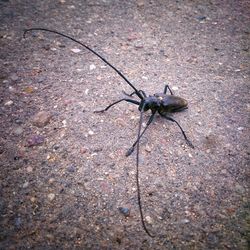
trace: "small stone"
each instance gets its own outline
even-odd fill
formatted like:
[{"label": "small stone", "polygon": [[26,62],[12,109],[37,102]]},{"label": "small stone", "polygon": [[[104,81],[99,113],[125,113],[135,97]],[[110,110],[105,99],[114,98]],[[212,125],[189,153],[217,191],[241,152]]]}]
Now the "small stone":
[{"label": "small stone", "polygon": [[152,218],[150,216],[146,216],[145,219],[148,224],[152,224],[153,222]]},{"label": "small stone", "polygon": [[14,88],[11,86],[9,86],[9,91],[11,92],[15,92],[15,88]]},{"label": "small stone", "polygon": [[27,188],[29,186],[29,182],[27,181],[26,180],[22,187],[25,188]]},{"label": "small stone", "polygon": [[226,169],[222,169],[221,172],[223,174],[227,174],[228,173]]},{"label": "small stone", "polygon": [[82,154],[86,153],[88,149],[85,147],[81,147],[80,152]]},{"label": "small stone", "polygon": [[11,100],[8,101],[4,103],[6,104],[3,105],[8,106],[14,105],[12,104],[15,103]]},{"label": "small stone", "polygon": [[10,79],[15,82],[16,81],[19,79],[18,75],[16,73],[12,73],[10,76]]},{"label": "small stone", "polygon": [[244,127],[238,127],[237,130],[240,131],[244,130]]},{"label": "small stone", "polygon": [[48,194],[48,198],[50,201],[54,200],[55,196],[55,194],[54,193],[50,193]]},{"label": "small stone", "polygon": [[71,52],[77,53],[81,52],[81,49],[75,48],[74,48],[70,50],[73,51]]},{"label": "small stone", "polygon": [[49,184],[51,184],[55,182],[55,178],[51,178],[48,180]]},{"label": "small stone", "polygon": [[142,49],[143,48],[143,44],[139,42],[138,42],[133,46],[137,49]]},{"label": "small stone", "polygon": [[34,92],[34,88],[32,86],[28,86],[24,88],[23,91],[28,94],[30,94]]},{"label": "small stone", "polygon": [[67,167],[67,171],[71,173],[75,172],[76,171],[76,167],[73,165],[71,165]]},{"label": "small stone", "polygon": [[34,169],[30,166],[29,165],[26,169],[28,173],[31,173],[33,170]]},{"label": "small stone", "polygon": [[235,187],[236,192],[243,194],[245,193],[245,188],[242,186],[238,184],[236,184]]},{"label": "small stone", "polygon": [[45,140],[43,136],[39,135],[34,135],[30,137],[27,139],[27,146],[30,147],[39,145],[44,143]]},{"label": "small stone", "polygon": [[179,89],[178,88],[177,86],[173,86],[172,89],[173,90],[175,91]]},{"label": "small stone", "polygon": [[92,63],[89,67],[90,70],[92,70],[96,69],[96,66],[93,64]]},{"label": "small stone", "polygon": [[94,135],[94,132],[91,130],[89,130],[88,133],[88,135]]},{"label": "small stone", "polygon": [[34,197],[30,197],[30,200],[33,204],[36,200],[36,198]]},{"label": "small stone", "polygon": [[41,111],[37,113],[33,118],[33,125],[34,125],[41,128],[42,127],[46,126],[49,122],[52,116],[51,114],[45,111]]},{"label": "small stone", "polygon": [[21,224],[21,219],[22,218],[18,217],[16,218],[15,219],[15,226],[19,229],[20,228],[22,223]]},{"label": "small stone", "polygon": [[143,7],[145,5],[145,1],[143,0],[137,0],[137,6],[139,7]]},{"label": "small stone", "polygon": [[189,223],[190,221],[188,219],[184,219],[180,221],[180,223],[185,224]]},{"label": "small stone", "polygon": [[65,120],[62,121],[63,127],[66,127],[67,125],[67,121]]},{"label": "small stone", "polygon": [[46,79],[47,78],[43,76],[39,76],[41,77],[38,77],[37,82],[39,83],[43,83]]},{"label": "small stone", "polygon": [[150,153],[152,150],[150,146],[148,144],[147,146],[146,144],[145,151]]},{"label": "small stone", "polygon": [[138,34],[134,32],[132,33],[130,33],[127,38],[128,41],[132,41],[137,39],[138,38]]},{"label": "small stone", "polygon": [[19,125],[23,123],[22,120],[18,119],[16,119],[15,122],[16,124],[20,124]]},{"label": "small stone", "polygon": [[118,210],[126,217],[128,217],[130,214],[130,209],[128,208],[123,207],[119,207]]},{"label": "small stone", "polygon": [[21,135],[23,132],[23,128],[22,127],[18,127],[14,130],[14,134],[19,135]]},{"label": "small stone", "polygon": [[206,18],[206,16],[198,16],[195,18],[199,21],[204,21]]}]

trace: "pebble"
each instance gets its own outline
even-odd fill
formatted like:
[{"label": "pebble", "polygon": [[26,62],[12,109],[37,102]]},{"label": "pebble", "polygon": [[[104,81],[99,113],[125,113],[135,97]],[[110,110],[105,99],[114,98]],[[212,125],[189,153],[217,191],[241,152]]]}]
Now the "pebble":
[{"label": "pebble", "polygon": [[143,48],[143,44],[139,42],[138,42],[133,46],[137,49],[142,49]]},{"label": "pebble", "polygon": [[35,197],[31,197],[30,200],[33,204],[36,200],[36,198]]},{"label": "pebble", "polygon": [[89,130],[88,133],[88,135],[94,135],[94,132],[91,130]]},{"label": "pebble", "polygon": [[236,184],[235,187],[236,192],[243,194],[245,193],[245,188],[242,186],[238,184]]},{"label": "pebble", "polygon": [[76,171],[76,167],[73,165],[71,165],[67,167],[67,171],[71,173],[75,172]]},{"label": "pebble", "polygon": [[49,122],[52,116],[49,112],[43,111],[41,111],[37,113],[33,118],[33,125],[37,126],[35,127],[41,127],[39,128],[46,126]]},{"label": "pebble", "polygon": [[32,86],[28,86],[23,89],[23,91],[27,94],[32,94],[34,92],[34,88]]},{"label": "pebble", "polygon": [[90,70],[92,70],[96,69],[96,66],[93,64],[92,63],[89,67]]},{"label": "pebble", "polygon": [[81,52],[81,49],[75,48],[74,48],[70,50],[73,51],[71,52],[77,53]]},{"label": "pebble", "polygon": [[67,123],[67,121],[65,120],[62,121],[63,127],[66,127]]},{"label": "pebble", "polygon": [[21,226],[21,219],[22,218],[19,217],[15,218],[15,226],[18,228],[22,227]]},{"label": "pebble", "polygon": [[8,106],[14,105],[12,104],[15,103],[11,100],[8,101],[4,103],[6,104],[3,105]]},{"label": "pebble", "polygon": [[81,155],[82,154],[86,153],[88,149],[85,147],[81,147],[80,150]]},{"label": "pebble", "polygon": [[19,78],[17,74],[16,73],[12,73],[10,76],[10,79],[13,81],[17,81]]},{"label": "pebble", "polygon": [[11,92],[15,92],[15,88],[14,88],[11,86],[9,86],[9,91]]},{"label": "pebble", "polygon": [[130,214],[130,209],[128,208],[123,207],[119,207],[118,210],[126,217],[128,217]]},{"label": "pebble", "polygon": [[38,77],[37,82],[40,83],[44,82],[46,79],[47,78],[43,76],[39,76],[41,77]]},{"label": "pebble", "polygon": [[50,193],[48,194],[48,198],[50,201],[54,200],[55,196],[55,194],[54,193]]},{"label": "pebble", "polygon": [[145,219],[148,224],[152,224],[153,222],[152,218],[150,216],[146,216]]},{"label": "pebble", "polygon": [[26,180],[22,187],[25,188],[27,188],[29,186],[29,182],[27,181]]},{"label": "pebble", "polygon": [[200,21],[204,21],[206,18],[206,16],[197,16],[196,19]]},{"label": "pebble", "polygon": [[29,165],[26,169],[28,173],[32,172],[33,170],[34,169],[30,166]]},{"label": "pebble", "polygon": [[180,221],[180,223],[185,224],[191,222],[187,219],[184,219]]},{"label": "pebble", "polygon": [[19,135],[21,135],[23,132],[23,128],[22,127],[18,127],[14,130],[14,134]]},{"label": "pebble", "polygon": [[27,139],[27,146],[30,147],[39,145],[44,143],[45,139],[43,136],[39,135],[33,135]]},{"label": "pebble", "polygon": [[145,150],[147,152],[151,152],[152,150],[150,146],[148,145],[146,145]]},{"label": "pebble", "polygon": [[138,33],[130,33],[127,38],[128,41],[132,41],[137,39],[138,37]]},{"label": "pebble", "polygon": [[22,120],[18,119],[16,119],[15,122],[16,124],[20,124],[19,125],[23,123]]},{"label": "pebble", "polygon": [[48,180],[49,184],[51,184],[55,182],[55,178],[51,178]]}]

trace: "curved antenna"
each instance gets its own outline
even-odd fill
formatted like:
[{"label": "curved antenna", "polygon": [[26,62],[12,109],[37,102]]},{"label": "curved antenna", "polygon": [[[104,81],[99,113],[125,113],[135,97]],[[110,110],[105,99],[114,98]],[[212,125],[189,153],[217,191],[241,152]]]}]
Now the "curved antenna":
[{"label": "curved antenna", "polygon": [[142,118],[145,105],[146,104],[144,104],[141,110],[140,115],[139,127],[138,131],[137,146],[136,165],[136,180],[137,190],[138,202],[140,214],[140,218],[141,218],[142,225],[145,231],[150,237],[154,237],[149,231],[146,226],[144,219],[142,208],[141,202],[141,198],[139,180],[139,143],[141,130],[142,124]]},{"label": "curved antenna", "polygon": [[25,29],[23,34],[23,38],[25,38],[26,33],[30,31],[45,31],[57,34],[69,39],[79,44],[84,47],[91,52],[101,59],[103,61],[120,75],[135,91],[136,95],[142,100],[143,98],[142,94],[138,91],[126,77],[116,68],[111,64],[104,58],[96,52],[86,45],[69,36],[59,32],[52,30],[44,28],[31,28],[29,29]]}]

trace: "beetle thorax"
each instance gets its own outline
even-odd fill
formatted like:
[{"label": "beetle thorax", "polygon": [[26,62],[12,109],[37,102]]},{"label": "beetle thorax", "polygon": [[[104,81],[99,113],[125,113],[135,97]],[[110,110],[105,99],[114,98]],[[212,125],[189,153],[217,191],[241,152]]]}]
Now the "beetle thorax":
[{"label": "beetle thorax", "polygon": [[149,96],[145,98],[141,101],[141,102],[139,106],[139,110],[141,111],[143,107],[143,111],[146,111],[150,109],[150,110],[155,111],[153,110],[158,110],[161,105],[161,99],[155,96]]}]

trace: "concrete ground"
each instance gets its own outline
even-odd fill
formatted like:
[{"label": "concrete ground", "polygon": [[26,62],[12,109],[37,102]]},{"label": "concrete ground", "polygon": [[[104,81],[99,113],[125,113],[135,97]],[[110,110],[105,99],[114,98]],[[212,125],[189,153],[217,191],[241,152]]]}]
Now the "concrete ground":
[{"label": "concrete ground", "polygon": [[[248,249],[249,240],[249,127],[248,116],[250,108],[249,99],[249,66],[250,2],[246,0],[235,1],[231,0],[192,1],[148,0],[127,1],[111,0],[56,0],[52,1],[2,0],[0,4],[0,64],[0,157],[1,163],[0,178],[0,249]],[[175,124],[157,117],[141,141],[139,170],[143,212],[148,230],[156,236],[152,239],[143,231],[139,214],[135,176],[136,164],[136,153],[127,158],[125,154],[136,138],[139,120],[139,112],[136,105],[121,102],[104,114],[94,113],[123,96],[122,91],[133,92],[132,88],[108,66],[84,48],[64,38],[46,32],[31,32],[23,39],[23,29],[36,27],[50,28],[72,36],[91,47],[124,73],[135,86],[149,94],[163,91],[165,84],[169,84],[175,95],[188,99],[189,109],[172,115],[182,126],[195,148],[188,147],[179,129]],[[148,112],[144,117],[145,123],[149,116]]]}]

